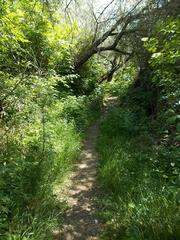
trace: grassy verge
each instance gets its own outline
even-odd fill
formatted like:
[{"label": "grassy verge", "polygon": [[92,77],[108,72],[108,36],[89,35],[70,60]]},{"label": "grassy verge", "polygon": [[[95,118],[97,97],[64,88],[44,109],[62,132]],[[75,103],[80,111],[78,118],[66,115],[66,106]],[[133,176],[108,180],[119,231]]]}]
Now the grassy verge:
[{"label": "grassy verge", "polygon": [[[84,129],[97,117],[101,103],[101,99],[97,96],[83,97],[73,97],[54,101],[52,105],[47,105],[43,108],[34,102],[30,102],[30,106],[25,105],[22,112],[17,113],[13,118],[19,120],[16,127],[13,121],[13,126],[5,132],[6,128],[2,125],[0,133],[6,133],[1,138],[1,142],[0,163],[1,167],[0,172],[0,209],[1,213],[0,222],[0,239],[7,240],[48,240],[52,239],[52,230],[57,228],[62,224],[61,219],[61,215],[66,207],[63,203],[58,202],[53,192],[54,185],[58,182],[62,182],[64,178],[72,168],[75,161],[78,159],[82,144],[84,134],[83,133]],[[30,108],[33,104],[33,109]]]},{"label": "grassy verge", "polygon": [[150,130],[150,123],[137,108],[132,111],[126,106],[122,106],[111,111],[102,123],[100,136],[98,143],[98,150],[100,154],[100,159],[99,178],[105,192],[105,196],[102,202],[104,210],[103,217],[105,224],[105,231],[101,239],[148,240],[156,239],[162,240],[180,239],[178,213],[179,197],[177,187],[179,182],[178,177],[178,149],[172,146],[168,147],[157,143],[156,139],[152,134]]}]

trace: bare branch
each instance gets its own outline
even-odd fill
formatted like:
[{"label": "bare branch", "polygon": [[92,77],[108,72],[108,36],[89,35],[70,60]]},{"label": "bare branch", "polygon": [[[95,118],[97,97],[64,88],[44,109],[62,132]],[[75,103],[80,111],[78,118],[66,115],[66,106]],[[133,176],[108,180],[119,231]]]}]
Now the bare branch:
[{"label": "bare branch", "polygon": [[143,14],[141,13],[135,15],[131,15],[132,13],[136,8],[143,0],[141,0],[124,16],[119,18],[114,25],[99,38],[93,42],[93,43],[86,52],[81,55],[76,59],[75,60],[75,69],[77,69],[82,65],[93,55],[98,52],[99,49],[97,49],[99,45],[103,43],[117,28],[120,24],[124,23],[124,25],[122,28],[121,32],[117,35],[115,40],[113,44],[111,46],[112,49],[116,48],[117,45],[123,35],[123,33],[130,22],[139,17]]},{"label": "bare branch", "polygon": [[93,8],[93,16],[95,20],[96,24],[94,36],[92,42],[93,44],[96,38],[99,26],[100,22],[99,21],[100,18],[108,8],[115,0],[112,0],[110,3],[105,6],[97,18],[96,15]]},{"label": "bare branch", "polygon": [[109,83],[113,78],[114,74],[121,68],[125,68],[124,67],[129,60],[133,57],[133,53],[127,57],[124,62],[123,62],[119,60],[119,63],[118,60],[117,56],[115,56],[111,66],[111,68],[107,73],[103,75],[99,81],[99,83],[101,83],[107,80]]},{"label": "bare branch", "polygon": [[115,0],[113,0],[108,4],[106,5],[99,15],[97,19],[98,20],[104,13],[107,9]]},{"label": "bare branch", "polygon": [[74,0],[68,0],[70,1],[66,4],[65,11],[66,12],[69,7],[73,1]]}]

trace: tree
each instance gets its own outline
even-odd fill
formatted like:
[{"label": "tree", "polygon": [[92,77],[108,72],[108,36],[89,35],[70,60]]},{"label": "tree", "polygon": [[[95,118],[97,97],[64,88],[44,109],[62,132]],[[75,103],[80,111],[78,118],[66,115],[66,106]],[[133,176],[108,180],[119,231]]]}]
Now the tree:
[{"label": "tree", "polygon": [[[144,29],[139,28],[140,24],[137,23],[143,22],[147,19],[153,20],[157,16],[162,16],[166,17],[169,14],[174,15],[172,14],[177,14],[177,10],[180,5],[179,1],[175,0],[172,0],[169,2],[164,1],[160,3],[160,1],[152,1],[148,2],[141,0],[136,3],[132,8],[132,9],[127,12],[122,12],[120,17],[116,19],[114,24],[107,29],[107,30],[94,40],[90,46],[86,50],[86,51],[81,53],[75,57],[74,66],[75,64],[75,70],[79,69],[79,68],[95,54],[106,51],[113,51],[118,52],[125,55],[131,54],[118,48],[118,46],[124,36],[127,37],[140,31],[142,32]],[[97,36],[97,27],[93,36]]]}]

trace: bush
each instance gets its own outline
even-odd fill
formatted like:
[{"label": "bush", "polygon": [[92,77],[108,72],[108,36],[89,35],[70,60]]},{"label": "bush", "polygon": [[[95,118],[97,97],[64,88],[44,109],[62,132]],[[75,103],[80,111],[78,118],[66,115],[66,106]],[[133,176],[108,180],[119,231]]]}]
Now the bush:
[{"label": "bush", "polygon": [[[86,96],[78,97],[70,96],[60,100],[56,98],[57,93],[53,86],[54,82],[53,76],[48,76],[44,77],[35,75],[27,76],[23,78],[15,77],[1,72],[3,92],[1,94],[3,101],[1,101],[2,107],[1,115],[0,144],[1,148],[0,157],[0,186],[1,190],[0,197],[0,205],[2,216],[0,222],[0,231],[4,239],[17,239],[21,236],[28,239],[49,239],[50,237],[48,233],[57,221],[57,216],[63,212],[64,205],[58,204],[53,194],[53,188],[56,181],[62,179],[72,167],[74,162],[78,158],[81,147],[82,139],[81,130],[85,129],[95,118],[99,109],[100,103],[100,95],[87,97]],[[92,101],[93,99],[96,105],[96,109],[93,108]],[[13,91],[8,90],[13,88]]]},{"label": "bush", "polygon": [[102,107],[103,95],[101,91],[97,91],[92,94],[93,95],[87,96],[83,95],[78,97],[74,96],[69,96],[63,99],[60,105],[62,110],[60,116],[64,118],[68,121],[73,121],[78,130],[82,130],[86,128],[89,124],[91,122],[99,116]]},{"label": "bush", "polygon": [[180,21],[178,18],[170,18],[163,22],[159,21],[153,34],[151,38],[147,39],[144,44],[147,50],[151,53],[151,57],[149,63],[153,71],[153,76],[152,80],[154,87],[158,90],[157,107],[157,119],[156,124],[161,131],[161,136],[163,140],[168,144],[179,145],[180,136],[179,123],[180,125],[179,104],[179,90],[178,90],[180,86],[179,81],[179,75],[180,61],[179,63],[180,52],[178,46],[179,39]]}]

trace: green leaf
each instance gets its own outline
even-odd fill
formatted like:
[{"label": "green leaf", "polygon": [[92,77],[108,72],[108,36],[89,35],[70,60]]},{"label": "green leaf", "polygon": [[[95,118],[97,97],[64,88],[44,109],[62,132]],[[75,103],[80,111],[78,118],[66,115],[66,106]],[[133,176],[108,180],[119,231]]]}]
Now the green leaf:
[{"label": "green leaf", "polygon": [[175,114],[175,111],[172,109],[168,109],[165,113],[165,115],[171,116]]},{"label": "green leaf", "polygon": [[175,123],[177,118],[175,117],[177,116],[174,116],[167,119],[167,121],[168,124],[174,124]]},{"label": "green leaf", "polygon": [[175,141],[180,142],[180,135],[177,135],[174,139]]},{"label": "green leaf", "polygon": [[176,129],[179,133],[180,131],[180,124],[179,122],[176,126]]}]

